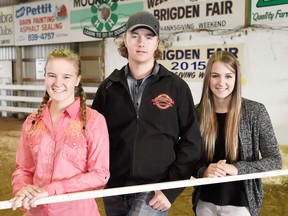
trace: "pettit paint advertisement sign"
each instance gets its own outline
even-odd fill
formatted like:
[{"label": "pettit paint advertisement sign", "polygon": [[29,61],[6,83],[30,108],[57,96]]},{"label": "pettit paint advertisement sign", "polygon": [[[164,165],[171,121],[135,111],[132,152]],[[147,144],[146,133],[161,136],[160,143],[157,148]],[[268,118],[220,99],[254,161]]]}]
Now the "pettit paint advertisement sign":
[{"label": "pettit paint advertisement sign", "polygon": [[160,21],[161,27],[161,33],[177,32],[190,31],[196,29],[224,29],[233,28],[245,25],[245,1],[235,0],[176,0],[164,0],[160,1],[156,0],[145,0],[145,10],[150,12]]},{"label": "pettit paint advertisement sign", "polygon": [[10,46],[14,45],[14,34],[13,15],[13,7],[2,7],[4,8],[0,8],[0,46]]},{"label": "pettit paint advertisement sign", "polygon": [[24,4],[18,5],[14,7],[14,20],[15,30],[15,44],[19,46],[20,45],[49,44],[54,43],[70,42],[69,35],[69,30],[70,24],[69,15],[68,0],[63,0],[61,1],[46,1],[34,3]]},{"label": "pettit paint advertisement sign", "polygon": [[140,11],[144,11],[144,5],[143,1],[128,1],[108,0],[88,1],[74,0],[70,15],[71,17],[71,41],[86,41],[97,40],[108,37],[114,37],[119,35],[125,32],[125,26],[128,19],[134,12]]},{"label": "pettit paint advertisement sign", "polygon": [[266,25],[269,26],[273,27],[288,26],[288,0],[249,0],[251,1],[250,5],[251,5],[249,16],[249,20],[250,24]]}]

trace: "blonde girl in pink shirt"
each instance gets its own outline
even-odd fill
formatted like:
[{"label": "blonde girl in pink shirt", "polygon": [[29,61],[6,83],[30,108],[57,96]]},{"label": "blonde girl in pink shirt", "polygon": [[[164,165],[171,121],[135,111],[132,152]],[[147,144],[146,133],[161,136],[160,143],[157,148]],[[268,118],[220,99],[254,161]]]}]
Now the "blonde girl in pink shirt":
[{"label": "blonde girl in pink shirt", "polygon": [[45,77],[46,91],[42,102],[37,111],[28,116],[22,127],[21,137],[16,156],[16,169],[12,177],[12,182],[14,197],[11,201],[15,210],[19,204],[22,204],[22,209],[26,210],[26,216],[34,215],[41,216],[59,215],[64,216],[92,216],[100,215],[95,200],[91,199],[50,204],[36,206],[35,201],[40,198],[61,194],[98,189],[103,189],[109,178],[109,141],[106,122],[102,115],[86,106],[86,97],[80,82],[81,78],[80,59],[78,55],[68,50],[57,49],[48,54],[47,63],[45,69]]}]

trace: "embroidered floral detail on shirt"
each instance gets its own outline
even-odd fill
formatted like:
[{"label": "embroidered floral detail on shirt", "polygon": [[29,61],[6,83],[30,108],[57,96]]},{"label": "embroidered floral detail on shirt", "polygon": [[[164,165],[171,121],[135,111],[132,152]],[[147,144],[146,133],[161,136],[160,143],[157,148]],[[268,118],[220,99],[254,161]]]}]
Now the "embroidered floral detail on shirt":
[{"label": "embroidered floral detail on shirt", "polygon": [[64,158],[74,162],[79,165],[83,163],[85,163],[86,159],[87,149],[87,143],[84,135],[83,134],[82,125],[81,121],[77,121],[71,120],[68,125],[70,125],[65,129],[64,134],[64,144],[63,148]]},{"label": "embroidered floral detail on shirt", "polygon": [[161,94],[159,95],[153,99],[152,100],[153,105],[156,105],[159,109],[164,110],[169,108],[173,106],[174,105],[174,101],[171,99],[169,95],[165,94]]},{"label": "embroidered floral detail on shirt", "polygon": [[31,148],[35,146],[40,144],[42,136],[43,137],[47,133],[47,129],[45,125],[42,121],[40,121],[36,123],[37,125],[38,126],[34,125],[29,126],[27,130],[26,129],[26,134],[27,140],[26,144]]}]

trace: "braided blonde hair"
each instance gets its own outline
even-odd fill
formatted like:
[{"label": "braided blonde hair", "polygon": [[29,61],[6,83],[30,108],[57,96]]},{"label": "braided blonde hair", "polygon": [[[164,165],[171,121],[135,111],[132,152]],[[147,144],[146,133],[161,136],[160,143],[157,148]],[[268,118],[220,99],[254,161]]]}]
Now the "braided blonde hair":
[{"label": "braided blonde hair", "polygon": [[[48,62],[53,59],[61,58],[71,62],[77,67],[77,72],[78,72],[77,76],[79,76],[82,74],[80,56],[70,50],[60,49],[55,49],[55,50],[49,53],[47,58],[46,65],[44,69],[45,71],[45,76],[46,74],[46,67]],[[75,97],[80,97],[80,108],[82,117],[82,121],[83,129],[85,132],[86,120],[86,95],[82,86],[82,85],[81,81],[78,86],[75,87]],[[45,108],[50,98],[50,97],[47,91],[46,90],[42,100],[42,101],[32,121],[32,125],[35,125],[44,108]]]}]

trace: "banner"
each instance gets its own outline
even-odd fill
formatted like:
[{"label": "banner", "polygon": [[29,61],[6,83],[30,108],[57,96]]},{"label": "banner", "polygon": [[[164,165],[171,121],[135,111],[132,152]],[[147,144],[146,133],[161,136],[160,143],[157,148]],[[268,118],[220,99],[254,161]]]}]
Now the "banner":
[{"label": "banner", "polygon": [[254,24],[271,26],[272,27],[288,26],[288,0],[249,0],[251,1],[250,5],[251,5],[249,16],[249,24],[253,25]]},{"label": "banner", "polygon": [[126,1],[125,2],[112,0],[94,1],[86,1],[74,0],[71,9],[70,17],[71,23],[71,41],[73,42],[88,41],[97,40],[108,37],[115,37],[125,32],[125,27],[127,19],[135,12],[144,10],[144,6],[143,1],[136,1],[138,0],[132,2]]},{"label": "banner", "polygon": [[[164,66],[169,70],[188,82],[191,81],[203,81],[205,73],[207,61],[212,56],[214,52],[218,51],[223,50],[227,51],[233,54],[240,61],[241,67],[241,72],[244,68],[244,59],[243,54],[244,50],[242,44],[236,44],[234,45],[230,44],[225,46],[217,45],[195,46],[186,46],[172,47],[163,50],[163,55],[162,60],[157,61]],[[244,82],[245,76],[242,72],[242,77]]]},{"label": "banner", "polygon": [[13,16],[13,7],[0,7],[0,46],[10,46],[14,45],[14,35]]},{"label": "banner", "polygon": [[26,4],[22,4],[14,6],[14,12],[15,38],[15,43],[17,46],[26,45],[44,44],[61,43],[69,43],[70,41],[69,29],[70,25],[69,15],[68,0],[62,0],[60,1],[48,1],[38,2]]},{"label": "banner", "polygon": [[[193,30],[205,29],[212,30],[236,28],[245,24],[245,2],[237,0],[170,0],[165,0],[161,1],[155,0],[134,0],[128,1],[106,0],[97,1],[89,0],[62,0],[56,1],[49,0],[17,5],[14,6],[14,20],[15,42],[15,46],[42,44],[47,44],[79,42],[98,40],[108,37],[116,37],[125,32],[125,26],[128,19],[132,14],[138,11],[147,11],[152,13],[160,22],[160,34],[180,32],[190,32]],[[7,15],[0,16],[1,17],[7,19]]]},{"label": "banner", "polygon": [[145,10],[151,12],[160,21],[161,27],[160,33],[176,32],[189,31],[196,29],[224,29],[233,28],[245,25],[245,1],[233,0],[176,0],[178,1],[172,0],[159,1],[155,0],[145,0]]}]

